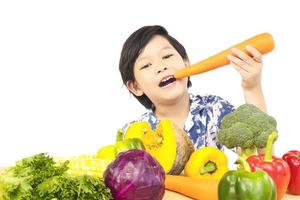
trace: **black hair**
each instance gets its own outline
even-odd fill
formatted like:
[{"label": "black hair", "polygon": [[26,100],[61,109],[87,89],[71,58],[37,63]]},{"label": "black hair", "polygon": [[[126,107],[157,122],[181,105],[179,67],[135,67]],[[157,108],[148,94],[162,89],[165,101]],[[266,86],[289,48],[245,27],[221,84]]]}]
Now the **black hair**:
[{"label": "black hair", "polygon": [[[176,50],[184,60],[187,60],[188,58],[185,48],[174,38],[168,34],[168,31],[164,27],[157,25],[147,26],[142,27],[131,34],[125,42],[122,49],[119,64],[119,69],[124,84],[126,85],[128,81],[135,81],[134,72],[134,65],[136,60],[144,48],[152,38],[156,35],[160,35],[167,39],[170,43]],[[132,93],[142,105],[148,109],[155,109],[154,105],[148,97],[144,94],[141,96],[137,96]],[[188,80],[187,87],[191,87],[191,82],[189,78]]]}]

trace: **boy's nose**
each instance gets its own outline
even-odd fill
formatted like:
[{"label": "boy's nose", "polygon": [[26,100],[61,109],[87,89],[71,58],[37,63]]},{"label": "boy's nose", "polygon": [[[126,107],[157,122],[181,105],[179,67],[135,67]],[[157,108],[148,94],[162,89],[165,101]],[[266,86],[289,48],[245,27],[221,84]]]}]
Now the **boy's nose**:
[{"label": "boy's nose", "polygon": [[163,71],[167,70],[167,67],[162,67],[162,69],[159,69],[157,72],[157,74],[161,73]]}]

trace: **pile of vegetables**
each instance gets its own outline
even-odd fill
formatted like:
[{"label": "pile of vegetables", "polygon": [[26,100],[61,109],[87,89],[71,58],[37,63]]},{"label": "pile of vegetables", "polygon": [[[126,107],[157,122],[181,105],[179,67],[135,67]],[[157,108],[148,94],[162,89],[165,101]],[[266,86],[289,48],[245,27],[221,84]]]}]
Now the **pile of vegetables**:
[{"label": "pile of vegetables", "polygon": [[0,177],[0,200],[47,200],[58,199],[87,200],[85,199],[94,200],[107,200],[112,199],[111,193],[102,180],[95,177],[86,175],[80,176],[71,176],[67,173],[68,167],[68,161],[62,162],[55,162],[52,157],[44,153],[40,153],[33,156],[25,158],[17,162],[15,166],[8,168],[1,172]]},{"label": "pile of vegetables", "polygon": [[[121,200],[132,200],[136,199],[151,200],[162,200],[165,189],[164,185],[165,177],[165,171],[155,158],[145,151],[136,149],[130,149],[120,153],[115,160],[109,161],[110,164],[104,163],[94,155],[84,155],[72,157],[68,160],[54,158],[44,153],[37,154],[31,157],[25,158],[17,162],[15,166],[6,169],[0,172],[0,200],[51,200],[55,199],[84,200],[106,200],[110,199]],[[103,175],[103,171],[105,182],[99,177]]]},{"label": "pile of vegetables", "polygon": [[[240,149],[240,155],[237,161],[238,166],[236,170],[229,170],[227,157],[223,152],[214,147],[204,147],[195,151],[192,143],[185,132],[177,127],[169,120],[162,120],[154,130],[148,122],[136,122],[130,125],[125,134],[119,129],[116,144],[101,147],[95,155],[83,155],[60,159],[52,157],[44,153],[37,154],[19,161],[15,165],[0,172],[0,200],[43,200],[66,199],[75,200],[86,199],[91,200],[95,199],[136,200],[162,200],[166,189],[174,191],[195,199],[206,200],[230,200],[235,199],[280,200],[288,190],[291,194],[300,194],[300,151],[291,151],[284,155],[282,159],[272,155],[273,144],[277,138],[276,120],[253,105],[245,104],[223,118],[220,130],[217,136],[220,142],[228,148]],[[266,148],[265,154],[258,154],[257,148]]]},{"label": "pile of vegetables", "polygon": [[[228,170],[226,156],[213,147],[204,147],[194,152],[191,156],[185,167],[185,177],[167,175],[165,185],[166,189],[172,190],[195,199],[210,200],[254,199],[259,200],[279,200],[283,198],[284,194],[288,191],[292,194],[300,194],[300,151],[292,151],[284,155],[282,159],[272,155],[273,144],[277,139],[278,135],[276,127],[276,120],[272,117],[263,112],[253,105],[248,104],[244,104],[231,113],[225,116],[222,121],[220,130],[217,136],[220,142],[228,148],[234,148],[238,150],[239,154],[239,158],[236,163],[238,166],[236,170]],[[265,153],[258,153],[257,149],[265,149]]]}]

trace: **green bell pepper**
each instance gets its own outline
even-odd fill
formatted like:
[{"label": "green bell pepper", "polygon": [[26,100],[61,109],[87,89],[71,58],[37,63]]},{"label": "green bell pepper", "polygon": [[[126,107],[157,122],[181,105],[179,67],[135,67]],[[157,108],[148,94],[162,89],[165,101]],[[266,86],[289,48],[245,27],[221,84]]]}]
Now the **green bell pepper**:
[{"label": "green bell pepper", "polygon": [[145,148],[141,140],[137,138],[122,139],[124,138],[124,134],[122,130],[120,129],[119,128],[117,135],[116,143],[115,146],[117,153],[119,153],[126,150],[133,149],[145,150]]},{"label": "green bell pepper", "polygon": [[123,132],[120,128],[120,130],[118,130],[116,142],[114,145],[108,145],[99,149],[97,153],[97,158],[108,159],[114,160],[120,152],[125,151],[130,149],[134,149],[145,150],[145,148],[141,140],[137,138],[132,138],[123,140]]},{"label": "green bell pepper", "polygon": [[276,189],[275,185],[273,181],[266,172],[259,170],[255,172],[251,172],[250,166],[245,159],[240,157],[235,164],[240,164],[237,170],[231,170],[224,174],[218,186],[218,194],[219,200],[275,200],[277,195],[276,193]]}]

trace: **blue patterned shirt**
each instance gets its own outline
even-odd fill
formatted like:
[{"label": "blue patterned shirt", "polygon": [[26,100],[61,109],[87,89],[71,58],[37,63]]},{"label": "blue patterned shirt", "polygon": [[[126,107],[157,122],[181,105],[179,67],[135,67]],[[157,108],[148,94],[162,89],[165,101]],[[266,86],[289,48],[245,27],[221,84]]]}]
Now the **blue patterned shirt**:
[{"label": "blue patterned shirt", "polygon": [[[221,121],[224,116],[234,110],[234,106],[227,101],[218,96],[210,95],[203,96],[190,94],[190,110],[186,122],[185,121],[184,129],[193,143],[195,148],[198,149],[204,146],[213,146],[223,150],[223,147],[217,139],[216,136],[218,131],[220,127]],[[154,130],[159,122],[159,119],[155,115],[152,110],[149,110],[139,118],[135,121],[148,121],[151,125]],[[130,123],[126,125],[123,128],[125,131]]]}]

